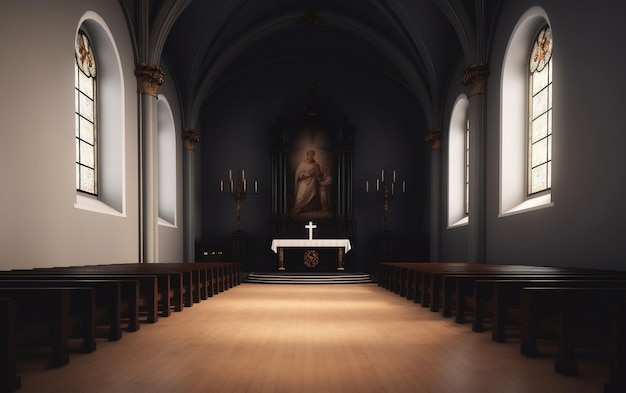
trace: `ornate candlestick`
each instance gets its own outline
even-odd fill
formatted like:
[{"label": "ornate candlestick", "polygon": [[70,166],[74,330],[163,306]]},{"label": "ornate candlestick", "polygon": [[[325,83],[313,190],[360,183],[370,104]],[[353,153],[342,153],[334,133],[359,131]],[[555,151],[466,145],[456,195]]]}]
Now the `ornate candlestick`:
[{"label": "ornate candlestick", "polygon": [[[236,205],[236,223],[237,231],[240,231],[241,211],[241,204],[246,198],[248,191],[247,184],[247,180],[245,177],[245,170],[238,170],[235,177],[233,177],[233,171],[229,169],[229,192]],[[254,180],[254,194],[258,194],[258,182]],[[220,192],[224,192],[224,181],[220,179]]]},{"label": "ornate candlestick", "polygon": [[[385,170],[381,169],[381,178],[376,178],[376,193],[378,194],[383,206],[384,226],[384,230],[387,231],[388,227],[387,221],[389,212],[390,204],[394,197],[396,192],[396,172],[394,169],[392,172],[392,177],[391,181],[385,181]],[[406,193],[406,182],[402,180],[402,193]],[[365,186],[365,191],[367,195],[369,192],[369,181],[366,181]]]}]

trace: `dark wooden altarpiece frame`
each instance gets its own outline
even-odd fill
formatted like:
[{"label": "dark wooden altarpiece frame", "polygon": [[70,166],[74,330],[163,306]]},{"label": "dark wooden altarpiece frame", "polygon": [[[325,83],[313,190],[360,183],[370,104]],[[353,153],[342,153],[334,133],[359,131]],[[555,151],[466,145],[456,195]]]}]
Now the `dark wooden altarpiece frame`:
[{"label": "dark wooden altarpiece frame", "polygon": [[[356,247],[356,224],[353,213],[353,204],[355,131],[348,119],[346,112],[338,119],[328,119],[313,109],[310,95],[304,113],[287,123],[280,114],[270,132],[271,138],[271,178],[272,200],[268,244],[274,239],[306,239],[309,231],[304,227],[310,220],[316,224],[315,238],[338,239],[350,239],[353,250],[345,256],[344,263],[346,270],[354,269],[352,256]],[[329,200],[327,204],[319,203],[308,206],[303,212],[295,208],[296,182],[296,167],[307,158],[307,152],[311,150],[315,151],[315,160],[321,172],[320,181],[332,179],[328,191]],[[270,250],[268,254],[268,267],[277,266],[277,255]],[[325,264],[321,263],[318,270],[330,270],[337,265],[333,262]]]}]

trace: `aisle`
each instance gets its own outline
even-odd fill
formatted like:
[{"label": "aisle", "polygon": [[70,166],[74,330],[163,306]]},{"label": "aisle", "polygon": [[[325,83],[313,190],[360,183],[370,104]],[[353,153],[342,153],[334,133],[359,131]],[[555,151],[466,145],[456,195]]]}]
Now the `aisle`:
[{"label": "aisle", "polygon": [[128,333],[118,342],[99,341],[97,351],[91,354],[72,354],[69,366],[54,370],[46,369],[42,362],[34,360],[20,370],[23,380],[22,392],[107,392],[221,392],[245,393],[249,392],[410,393],[430,392],[437,393],[512,393],[551,392],[586,393],[601,392],[608,375],[608,369],[583,361],[579,364],[581,376],[573,378],[559,375],[553,371],[553,357],[529,359],[519,354],[519,345],[515,343],[499,344],[492,342],[488,333],[473,333],[468,325],[460,325],[372,284],[324,285],[281,285],[245,283],[152,325],[143,325],[138,332]]}]

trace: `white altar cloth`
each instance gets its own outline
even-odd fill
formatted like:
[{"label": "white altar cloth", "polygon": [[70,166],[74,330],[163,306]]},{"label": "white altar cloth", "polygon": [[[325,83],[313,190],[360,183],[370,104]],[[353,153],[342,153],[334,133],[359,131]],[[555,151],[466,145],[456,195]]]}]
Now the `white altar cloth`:
[{"label": "white altar cloth", "polygon": [[306,247],[333,247],[344,248],[346,254],[351,248],[350,239],[273,239],[271,245],[272,250],[277,253],[279,248]]}]

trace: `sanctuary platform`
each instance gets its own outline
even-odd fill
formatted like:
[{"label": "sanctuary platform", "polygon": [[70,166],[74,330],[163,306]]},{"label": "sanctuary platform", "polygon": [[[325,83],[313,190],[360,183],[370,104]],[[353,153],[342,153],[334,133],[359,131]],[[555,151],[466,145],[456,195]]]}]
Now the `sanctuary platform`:
[{"label": "sanctuary platform", "polygon": [[251,283],[278,284],[345,284],[368,283],[374,282],[368,273],[348,273],[344,272],[318,273],[288,272],[272,272],[268,273],[258,272],[252,272],[242,278],[242,282]]}]

